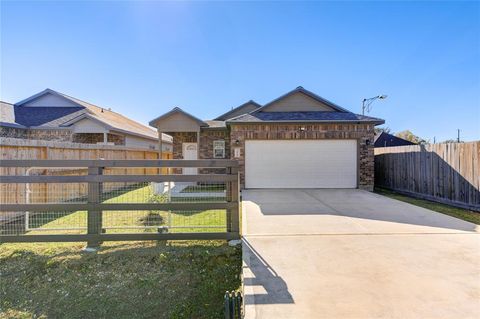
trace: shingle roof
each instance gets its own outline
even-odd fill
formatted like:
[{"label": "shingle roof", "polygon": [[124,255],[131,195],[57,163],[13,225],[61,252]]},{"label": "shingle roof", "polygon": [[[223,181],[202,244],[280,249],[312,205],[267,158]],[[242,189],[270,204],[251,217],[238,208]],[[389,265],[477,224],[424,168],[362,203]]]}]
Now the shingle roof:
[{"label": "shingle roof", "polygon": [[206,120],[204,121],[207,125],[208,123],[208,128],[225,128],[226,126],[226,125],[225,121],[211,120]]},{"label": "shingle roof", "polygon": [[71,113],[68,114],[64,116],[43,124],[43,126],[49,126],[54,127],[59,126],[63,126],[66,122],[74,120],[78,118],[82,115],[84,114],[88,114],[88,113],[87,109],[83,108],[81,110]]},{"label": "shingle roof", "polygon": [[[58,126],[66,121],[61,121],[58,124],[58,120],[72,114],[76,114],[78,112],[85,112],[85,109],[82,107],[33,107],[15,106],[14,109],[16,122],[20,124],[28,127],[37,126],[47,126],[54,127]],[[50,123],[50,125],[46,124]]]},{"label": "shingle roof", "polygon": [[124,131],[128,131],[157,139],[158,139],[158,133],[154,130],[123,115],[115,112],[75,98],[62,93],[56,92],[64,97],[73,101],[87,108],[96,117],[101,121],[109,125],[113,128],[116,128]]},{"label": "shingle roof", "polygon": [[371,122],[380,124],[385,122],[381,119],[361,115],[348,112],[334,112],[318,111],[316,112],[254,112],[249,114],[245,114],[229,120],[228,119],[227,123],[262,122]]},{"label": "shingle roof", "polygon": [[214,119],[215,120],[220,121],[224,121],[230,118],[253,111],[261,107],[261,105],[252,100],[249,101],[238,106],[221,115]]}]

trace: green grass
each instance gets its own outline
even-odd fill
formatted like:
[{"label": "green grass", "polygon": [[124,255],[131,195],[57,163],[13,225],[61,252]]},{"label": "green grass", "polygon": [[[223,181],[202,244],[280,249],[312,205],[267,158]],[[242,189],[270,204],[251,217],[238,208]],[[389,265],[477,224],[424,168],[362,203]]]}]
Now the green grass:
[{"label": "green grass", "polygon": [[[225,210],[186,211],[145,211],[105,211],[103,214],[103,227],[139,226],[174,226],[168,232],[222,232],[226,231],[226,215]],[[75,211],[77,212],[47,213],[37,214],[30,218],[30,227],[35,228],[50,229],[52,230],[32,231],[28,234],[51,234],[55,233],[72,234],[84,233],[84,230],[65,230],[59,231],[54,228],[82,227],[86,227],[87,217],[87,211]],[[131,203],[164,202],[165,198],[160,195],[154,195],[149,185],[128,191],[123,190],[119,191],[117,196],[110,194],[104,203]],[[157,228],[149,228],[145,229],[107,229],[107,233],[130,232],[156,232]],[[209,201],[212,199],[204,198],[198,198],[198,202]],[[181,198],[177,199],[173,198],[171,202],[179,202],[185,200]]]},{"label": "green grass", "polygon": [[210,185],[203,185],[199,187],[200,186],[188,186],[180,192],[183,193],[193,193],[200,192],[204,193],[213,192],[222,192],[226,190],[225,185],[223,184],[214,184]]},{"label": "green grass", "polygon": [[375,192],[382,195],[398,200],[435,211],[444,214],[464,220],[475,224],[480,225],[480,213],[473,211],[439,203],[426,200],[418,199],[399,194],[399,193],[381,188],[375,188]]},{"label": "green grass", "polygon": [[59,243],[37,244],[0,244],[0,318],[223,318],[223,295],[226,290],[234,290],[240,288],[241,252],[240,247],[230,247],[223,241],[202,241],[176,242],[120,242],[103,244],[98,253],[84,253],[82,244]]}]

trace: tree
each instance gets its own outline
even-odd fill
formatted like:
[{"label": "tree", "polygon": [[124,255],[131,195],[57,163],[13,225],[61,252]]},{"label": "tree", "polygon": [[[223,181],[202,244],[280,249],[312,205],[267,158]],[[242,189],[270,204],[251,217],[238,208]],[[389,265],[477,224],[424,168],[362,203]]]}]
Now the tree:
[{"label": "tree", "polygon": [[429,144],[429,141],[422,138],[414,134],[409,130],[405,130],[395,134],[395,136],[409,141],[418,144]]},{"label": "tree", "polygon": [[375,130],[375,134],[379,135],[380,134],[383,132],[388,133],[386,134],[391,134],[393,133],[389,127],[385,126],[383,127],[376,127]]}]

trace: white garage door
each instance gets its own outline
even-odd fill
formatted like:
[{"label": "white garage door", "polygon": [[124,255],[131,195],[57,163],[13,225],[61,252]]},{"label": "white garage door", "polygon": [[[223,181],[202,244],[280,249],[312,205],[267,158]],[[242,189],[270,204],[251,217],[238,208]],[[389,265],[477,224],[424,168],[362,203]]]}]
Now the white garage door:
[{"label": "white garage door", "polygon": [[245,147],[245,175],[246,188],[357,188],[357,140],[247,140]]}]

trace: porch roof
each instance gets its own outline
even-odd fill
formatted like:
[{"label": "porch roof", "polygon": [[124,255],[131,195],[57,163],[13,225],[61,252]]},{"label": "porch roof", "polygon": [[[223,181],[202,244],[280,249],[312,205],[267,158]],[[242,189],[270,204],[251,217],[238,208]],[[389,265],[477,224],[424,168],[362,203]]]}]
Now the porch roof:
[{"label": "porch roof", "polygon": [[160,132],[196,132],[200,130],[200,127],[207,127],[210,125],[178,107],[175,107],[170,111],[160,116],[149,122],[149,125],[156,128]]}]

